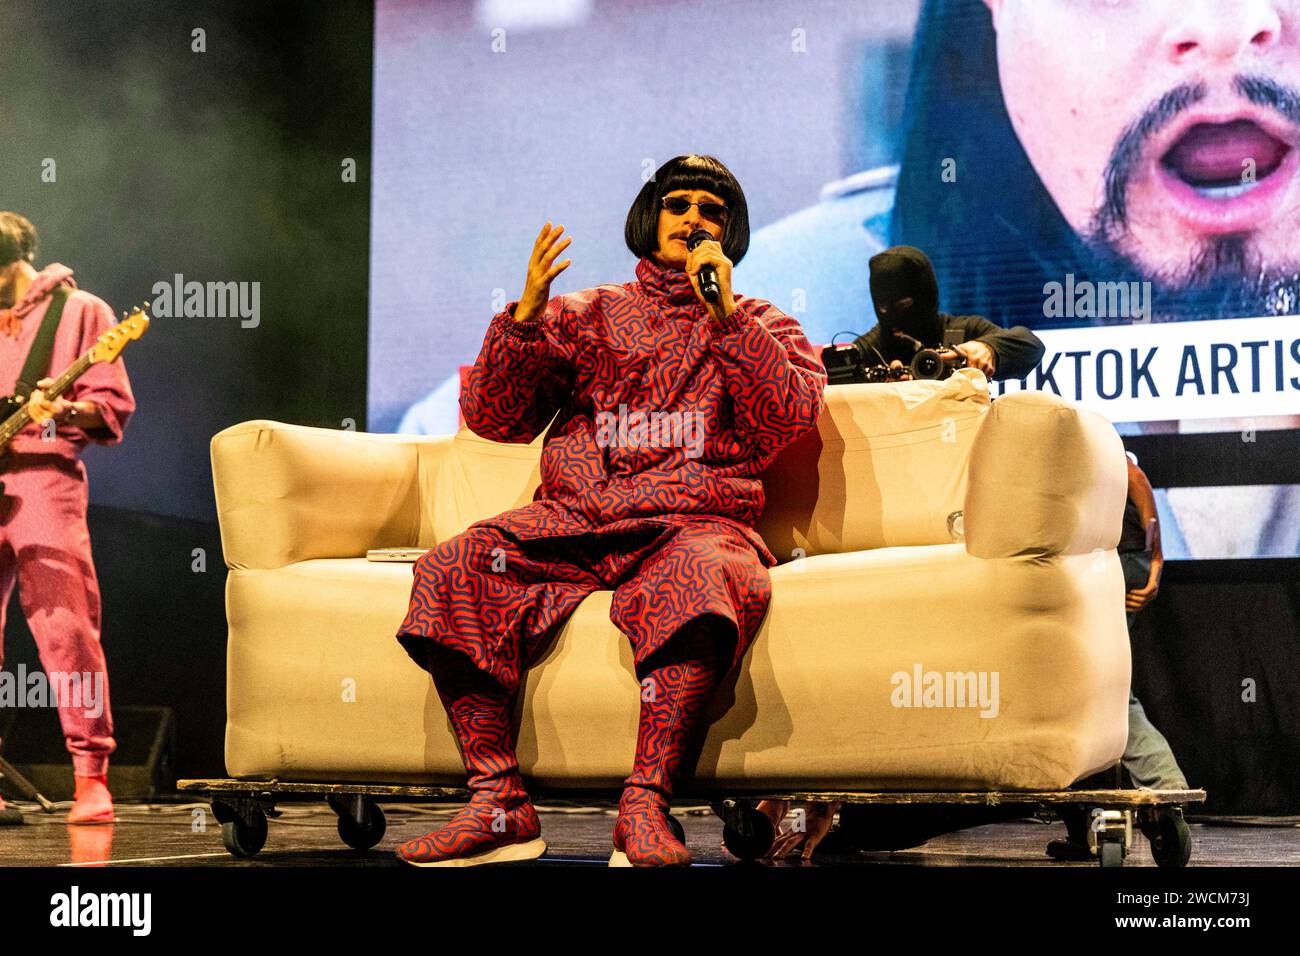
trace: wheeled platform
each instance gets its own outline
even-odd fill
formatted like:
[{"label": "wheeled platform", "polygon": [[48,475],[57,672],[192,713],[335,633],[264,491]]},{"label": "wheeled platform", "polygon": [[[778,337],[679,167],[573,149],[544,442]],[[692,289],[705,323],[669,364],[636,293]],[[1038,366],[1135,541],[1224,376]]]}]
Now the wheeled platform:
[{"label": "wheeled platform", "polygon": [[337,815],[339,835],[346,845],[357,850],[368,850],[378,844],[386,832],[386,818],[376,798],[396,800],[463,801],[468,800],[468,791],[463,788],[362,784],[338,784],[220,779],[178,780],[177,789],[183,793],[205,794],[210,797],[213,814],[222,826],[223,845],[233,856],[243,858],[254,856],[264,847],[268,832],[268,817],[276,814],[276,804],[286,797],[323,797]]},{"label": "wheeled platform", "polygon": [[724,822],[724,842],[729,852],[741,860],[759,860],[771,847],[776,835],[771,821],[755,807],[763,799],[904,807],[988,808],[1020,805],[1041,808],[1074,808],[1087,816],[1098,862],[1104,867],[1121,867],[1133,843],[1133,830],[1136,825],[1150,843],[1153,857],[1158,866],[1176,868],[1186,866],[1192,850],[1191,836],[1180,816],[1185,805],[1205,802],[1205,790],[1080,789],[1057,791],[919,792],[898,791],[866,792],[801,791],[731,798],[713,802],[713,809]]},{"label": "wheeled platform", "polygon": [[[1087,814],[1098,861],[1102,867],[1121,867],[1132,845],[1134,826],[1147,837],[1157,866],[1178,868],[1187,865],[1192,849],[1190,833],[1180,822],[1183,806],[1205,802],[1205,790],[1169,790],[1083,789],[1058,791],[919,792],[896,791],[868,792],[789,791],[756,793],[718,798],[715,794],[680,792],[677,799],[706,799],[724,824],[724,845],[741,861],[759,860],[770,848],[776,836],[772,822],[756,808],[760,800],[813,801],[885,806],[988,807],[1020,805],[1044,808],[1072,807]],[[382,841],[387,825],[379,800],[465,802],[470,794],[463,788],[435,786],[201,779],[178,781],[179,792],[209,795],[214,816],[222,825],[223,844],[232,855],[243,858],[257,854],[266,843],[269,816],[274,815],[276,804],[286,798],[323,797],[338,816],[339,835],[345,844],[357,850],[368,850]],[[682,839],[680,824],[670,814],[669,821]],[[582,791],[584,797],[598,798],[604,792]],[[575,791],[562,792],[572,799]]]}]

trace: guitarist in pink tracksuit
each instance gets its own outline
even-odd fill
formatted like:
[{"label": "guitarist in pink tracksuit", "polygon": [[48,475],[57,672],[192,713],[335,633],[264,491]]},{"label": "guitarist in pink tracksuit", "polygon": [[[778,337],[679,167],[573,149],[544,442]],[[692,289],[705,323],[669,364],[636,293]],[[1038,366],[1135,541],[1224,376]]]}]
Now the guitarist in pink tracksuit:
[{"label": "guitarist in pink tracksuit", "polygon": [[[27,401],[33,419],[0,455],[0,639],[7,605],[16,581],[22,606],[52,688],[69,687],[67,675],[79,675],[80,694],[57,696],[60,720],[72,758],[76,789],[68,823],[110,823],[115,817],[106,780],[108,757],[115,747],[104,656],[100,641],[100,598],[86,521],[87,497],[86,471],[78,455],[87,442],[118,444],[136,403],[122,361],[92,364],[61,397],[46,400],[38,388]],[[114,324],[112,309],[99,298],[76,289],[69,267],[52,263],[39,272],[33,267],[37,236],[31,222],[13,212],[0,212],[0,395],[11,394],[57,288],[68,287],[49,363],[38,385],[61,373]],[[15,819],[0,800],[0,818]]]}]

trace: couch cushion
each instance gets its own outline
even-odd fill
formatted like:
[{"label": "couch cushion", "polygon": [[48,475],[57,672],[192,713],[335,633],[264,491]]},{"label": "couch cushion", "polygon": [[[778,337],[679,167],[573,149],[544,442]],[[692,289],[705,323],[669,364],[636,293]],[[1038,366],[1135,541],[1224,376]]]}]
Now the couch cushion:
[{"label": "couch cushion", "polygon": [[965,509],[966,546],[972,555],[984,558],[1010,557],[1021,554],[1079,554],[1110,551],[1118,546],[1127,494],[1127,469],[1122,442],[1113,425],[1103,416],[1046,392],[1012,392],[995,403],[970,451],[973,479],[969,484]]},{"label": "couch cushion", "polygon": [[[943,382],[926,381],[829,387],[818,427],[787,447],[762,476],[768,502],[757,529],[778,559],[888,547],[952,543],[947,518],[964,505],[970,445],[991,402],[985,378],[976,370],[963,370]],[[420,458],[421,524],[418,545],[429,547],[458,533],[473,523],[528,503],[540,481],[540,456],[544,435],[527,445],[491,442],[462,428],[445,452]]]},{"label": "couch cushion", "polygon": [[498,443],[481,438],[467,429],[460,430],[444,454],[421,455],[419,467],[421,517],[417,546],[431,547],[454,536],[476,522],[529,503],[540,481],[540,459],[544,433],[528,444]]},{"label": "couch cushion", "polygon": [[[1126,738],[1130,654],[1122,609],[1123,581],[1116,554],[980,560],[951,545],[812,557],[773,570],[773,603],[733,686],[720,695],[695,777],[723,790],[765,787],[995,789],[1056,789],[1119,758]],[[276,569],[232,570],[228,581],[229,649],[227,768],[234,777],[462,783],[465,776],[448,723],[429,677],[411,661],[393,637],[410,597],[411,566],[331,558]],[[528,674],[519,705],[519,757],[525,773],[541,784],[582,788],[613,787],[630,771],[640,701],[628,641],[608,620],[611,592],[599,590],[578,607],[541,661]],[[990,706],[900,705],[898,676],[935,673],[976,674],[998,675],[997,698]]]},{"label": "couch cushion", "polygon": [[767,502],[757,529],[778,559],[890,547],[952,543],[947,518],[964,506],[971,444],[991,403],[985,377],[977,370],[962,370],[943,382],[925,381],[828,387],[819,425],[786,448],[763,475]]}]

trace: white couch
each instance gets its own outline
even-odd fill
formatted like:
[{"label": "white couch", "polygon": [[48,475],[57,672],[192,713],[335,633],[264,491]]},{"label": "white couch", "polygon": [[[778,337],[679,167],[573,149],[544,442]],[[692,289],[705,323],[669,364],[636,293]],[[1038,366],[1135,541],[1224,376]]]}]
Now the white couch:
[{"label": "white couch", "polygon": [[[1126,739],[1130,657],[1117,546],[1126,492],[1126,467],[1120,438],[1105,419],[1053,396],[1018,392],[991,403],[983,375],[968,369],[946,381],[830,387],[818,427],[788,448],[764,476],[768,503],[758,530],[783,563],[772,571],[774,595],[765,622],[704,742],[694,783],[705,790],[1058,789],[1118,761]],[[229,667],[226,763],[231,776],[252,780],[464,783],[463,765],[433,686],[393,637],[407,609],[412,565],[367,562],[367,548],[434,545],[479,519],[532,500],[542,439],[528,445],[497,444],[469,433],[433,438],[367,434],[253,420],[224,430],[212,438],[212,464],[228,579]],[[610,592],[596,592],[574,613],[519,695],[519,753],[523,774],[548,787],[616,787],[631,769],[639,702],[629,645],[608,619]],[[981,673],[992,705],[958,706],[957,689],[978,688]],[[930,696],[906,686],[919,670]],[[936,691],[930,673],[955,676]]]}]

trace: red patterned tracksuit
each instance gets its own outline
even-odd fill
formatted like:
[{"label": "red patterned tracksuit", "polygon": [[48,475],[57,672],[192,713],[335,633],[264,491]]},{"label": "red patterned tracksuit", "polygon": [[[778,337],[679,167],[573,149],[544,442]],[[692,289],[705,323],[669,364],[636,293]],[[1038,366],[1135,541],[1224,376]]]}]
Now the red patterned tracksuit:
[{"label": "red patterned tracksuit", "polygon": [[[482,437],[503,442],[529,442],[555,418],[542,452],[540,486],[532,503],[473,525],[423,556],[415,565],[410,608],[397,637],[416,662],[432,671],[465,753],[489,708],[481,707],[459,727],[456,702],[500,690],[509,698],[561,623],[594,590],[613,589],[611,619],[632,643],[639,677],[670,687],[666,699],[677,702],[681,688],[708,689],[747,652],[767,609],[774,558],[753,528],[765,502],[758,475],[783,446],[816,423],[827,375],[796,321],[765,301],[735,295],[736,311],[718,323],[697,297],[686,274],[642,258],[635,282],[598,287],[553,298],[541,318],[523,324],[512,318],[516,302],[494,317],[460,403],[468,427]],[[643,709],[637,761],[657,747],[663,760],[628,781],[663,792],[685,741],[655,736],[653,700]],[[479,783],[511,779],[507,789],[516,788],[512,748],[478,773]],[[694,693],[684,706],[693,713],[704,693]],[[467,755],[472,791],[477,775]]]},{"label": "red patterned tracksuit", "polygon": [[[68,401],[93,401],[100,410],[103,426],[85,432],[73,422],[57,424],[52,440],[46,441],[44,429],[32,422],[18,433],[0,461],[4,495],[0,500],[0,662],[5,611],[17,580],[21,603],[47,674],[95,675],[83,685],[82,701],[60,700],[59,715],[76,775],[95,776],[106,772],[108,758],[115,746],[103,650],[100,643],[100,598],[86,523],[87,495],[86,472],[78,454],[87,443],[118,444],[136,403],[121,359],[92,365],[62,396]],[[51,291],[62,282],[74,288],[71,269],[54,263],[41,270],[0,331],[0,394],[10,394],[47,308]],[[112,309],[97,297],[77,290],[67,298],[52,350],[50,378],[59,374],[114,324]],[[98,680],[103,699],[84,700]]]}]

